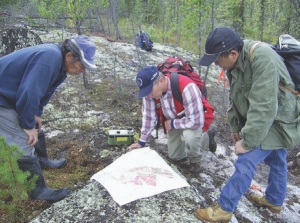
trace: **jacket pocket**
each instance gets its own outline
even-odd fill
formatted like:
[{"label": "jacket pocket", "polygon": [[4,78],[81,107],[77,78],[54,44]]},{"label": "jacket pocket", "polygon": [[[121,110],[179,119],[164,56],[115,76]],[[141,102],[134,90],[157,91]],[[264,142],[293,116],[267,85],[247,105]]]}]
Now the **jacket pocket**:
[{"label": "jacket pocket", "polygon": [[241,91],[244,97],[247,101],[247,102],[249,106],[248,100],[249,102],[249,97],[251,86],[252,85],[242,85],[241,87]]},{"label": "jacket pocket", "polygon": [[281,95],[278,99],[278,112],[277,119],[281,120],[285,123],[290,123],[297,124],[298,121],[296,120],[299,120],[300,100],[295,97],[296,96],[288,92],[284,94],[286,95]]},{"label": "jacket pocket", "polygon": [[276,123],[277,127],[280,127],[280,132],[283,136],[284,143],[288,149],[289,148],[292,147],[300,143],[300,113],[299,115],[300,109],[300,98],[294,97],[296,96],[288,92],[283,93],[278,99],[278,112],[275,123]]},{"label": "jacket pocket", "polygon": [[295,146],[300,143],[300,137],[299,132],[300,134],[300,128],[299,124],[291,123],[285,123],[277,121],[274,122],[274,123],[277,129],[282,136],[283,142],[283,146],[284,144],[285,148],[290,148]]}]

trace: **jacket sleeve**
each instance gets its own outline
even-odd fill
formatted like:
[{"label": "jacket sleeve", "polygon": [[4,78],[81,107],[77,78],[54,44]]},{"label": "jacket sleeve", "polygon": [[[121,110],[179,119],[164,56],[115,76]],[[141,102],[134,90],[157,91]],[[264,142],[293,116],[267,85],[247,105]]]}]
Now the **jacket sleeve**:
[{"label": "jacket sleeve", "polygon": [[229,106],[227,112],[228,121],[230,126],[230,131],[233,133],[239,133],[241,131],[241,127],[239,126],[238,113],[235,107],[234,108],[234,104],[230,98],[229,99]]},{"label": "jacket sleeve", "polygon": [[16,97],[16,110],[18,114],[19,122],[20,126],[24,129],[34,129],[35,120],[34,118],[37,114],[39,110],[41,98],[46,94],[52,76],[53,70],[49,67],[45,65],[41,64],[29,64],[24,75],[24,77],[19,87]]},{"label": "jacket sleeve", "polygon": [[154,129],[157,122],[157,116],[155,110],[155,100],[147,96],[143,98],[142,107],[142,124],[141,135],[139,140],[142,142],[148,142],[151,132]]},{"label": "jacket sleeve", "polygon": [[243,137],[242,146],[246,149],[250,150],[260,145],[263,140],[266,136],[276,116],[278,108],[278,102],[277,97],[278,93],[279,77],[278,73],[279,71],[278,66],[282,66],[282,62],[276,57],[276,53],[269,47],[263,44],[257,46],[253,54],[250,62],[252,69],[252,84],[249,91],[245,96],[248,100],[249,104],[249,108],[247,112],[247,120],[241,132]]}]

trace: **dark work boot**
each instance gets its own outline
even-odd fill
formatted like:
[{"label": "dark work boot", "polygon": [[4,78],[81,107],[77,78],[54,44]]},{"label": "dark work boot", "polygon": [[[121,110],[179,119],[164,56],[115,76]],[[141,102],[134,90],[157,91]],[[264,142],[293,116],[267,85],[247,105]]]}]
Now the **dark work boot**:
[{"label": "dark work boot", "polygon": [[50,160],[48,157],[48,156],[46,148],[45,136],[43,131],[42,132],[42,129],[38,135],[38,141],[35,145],[35,151],[37,155],[42,169],[49,168],[61,168],[65,166],[67,162],[66,159],[62,158],[58,160]]},{"label": "dark work boot", "polygon": [[191,172],[189,173],[196,174],[197,174],[201,172],[202,171],[200,163],[191,163],[189,171]]},{"label": "dark work boot", "polygon": [[184,158],[179,160],[173,161],[173,162],[181,168],[189,168],[190,166],[190,161],[188,157],[186,157]]},{"label": "dark work boot", "polygon": [[20,169],[25,172],[25,171],[29,171],[31,174],[30,179],[34,175],[38,175],[38,178],[36,182],[36,186],[31,192],[30,196],[32,199],[39,200],[45,200],[51,203],[54,203],[63,199],[71,192],[66,188],[64,188],[57,190],[51,189],[46,186],[43,174],[38,160],[36,156],[32,158],[26,159],[19,159],[18,162]]},{"label": "dark work boot", "polygon": [[217,145],[217,144],[214,138],[215,134],[215,131],[213,129],[209,129],[207,132],[209,137],[209,150],[214,153],[216,151]]}]

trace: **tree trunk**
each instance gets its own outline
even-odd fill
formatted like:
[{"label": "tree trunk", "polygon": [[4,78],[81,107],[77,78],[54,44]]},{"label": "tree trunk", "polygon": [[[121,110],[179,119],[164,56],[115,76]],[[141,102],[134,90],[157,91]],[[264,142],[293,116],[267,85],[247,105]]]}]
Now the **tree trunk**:
[{"label": "tree trunk", "polygon": [[106,10],[106,14],[107,14],[106,18],[108,30],[108,34],[110,37],[111,31],[110,23],[111,25],[110,21],[109,10]]},{"label": "tree trunk", "polygon": [[241,23],[240,23],[238,32],[242,35],[244,35],[244,28],[245,18],[244,14],[245,16],[244,0],[241,0],[239,14],[240,19],[241,17]]},{"label": "tree trunk", "polygon": [[215,2],[216,1],[212,0],[211,5],[211,26],[212,24],[211,30],[213,30],[215,25],[215,12],[214,14],[215,6]]},{"label": "tree trunk", "polygon": [[99,9],[97,7],[96,11],[97,9],[97,16],[98,14],[97,20],[99,25],[99,29],[101,29],[98,31],[103,32],[105,33],[105,29],[101,18]]},{"label": "tree trunk", "polygon": [[262,42],[264,33],[264,28],[265,12],[265,0],[261,0],[260,3],[260,22],[259,26],[260,34],[259,38]]},{"label": "tree trunk", "polygon": [[111,16],[115,29],[115,32],[116,40],[120,40],[124,39],[122,38],[119,30],[117,18],[116,13],[118,3],[117,1],[119,0],[112,0],[108,1],[110,2],[110,8],[109,6],[110,10]]},{"label": "tree trunk", "polygon": [[75,25],[78,35],[79,35],[83,34],[81,32],[81,27],[80,29],[81,25],[82,22],[81,22],[77,20],[76,19]]},{"label": "tree trunk", "polygon": [[300,0],[290,0],[294,6],[297,13],[300,18]]}]

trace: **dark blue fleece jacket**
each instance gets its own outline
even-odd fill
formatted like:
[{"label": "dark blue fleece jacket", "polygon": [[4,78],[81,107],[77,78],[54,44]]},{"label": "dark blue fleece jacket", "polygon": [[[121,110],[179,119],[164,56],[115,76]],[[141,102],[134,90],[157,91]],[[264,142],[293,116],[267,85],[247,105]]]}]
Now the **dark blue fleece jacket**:
[{"label": "dark blue fleece jacket", "polygon": [[43,44],[25,48],[24,48],[7,55],[0,58],[0,106],[6,108],[15,109],[18,115],[20,126],[24,129],[33,129],[35,125],[35,115],[41,116],[43,112],[43,107],[47,104],[57,88],[67,77],[66,71],[64,71],[64,63],[60,45],[54,44]]}]

